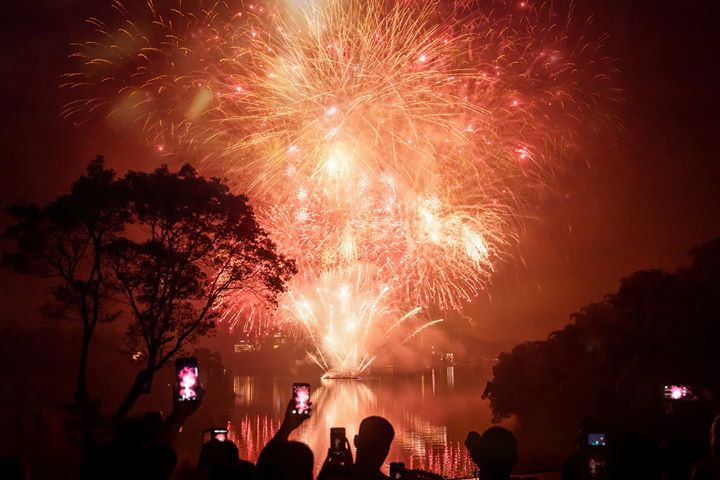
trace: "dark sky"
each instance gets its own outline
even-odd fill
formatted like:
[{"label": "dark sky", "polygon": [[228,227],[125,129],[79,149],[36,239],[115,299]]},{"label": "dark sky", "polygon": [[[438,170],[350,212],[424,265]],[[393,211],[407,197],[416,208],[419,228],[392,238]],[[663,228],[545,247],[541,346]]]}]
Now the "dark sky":
[{"label": "dark sky", "polygon": [[[590,141],[584,150],[585,158],[558,176],[557,194],[543,203],[527,225],[511,258],[500,266],[491,288],[466,313],[475,319],[477,336],[506,342],[542,337],[566,323],[569,314],[615,290],[619,279],[635,270],[660,267],[672,269],[687,261],[686,250],[720,234],[720,66],[720,27],[720,4],[714,1],[576,0],[578,13],[596,12],[595,28],[610,35],[607,53],[619,61],[618,87],[624,89],[624,103],[615,109],[625,127],[611,142]],[[102,152],[114,169],[152,168],[162,161],[156,152],[127,136],[102,129],[82,130],[59,118],[59,111],[66,98],[58,91],[59,75],[66,70],[70,42],[77,39],[84,18],[100,10],[101,0],[34,0],[3,7],[2,54],[0,196],[3,205],[20,198],[45,202],[65,190],[91,157]],[[43,291],[26,292],[31,284],[2,272],[0,279],[0,321],[28,319],[42,299]]]}]

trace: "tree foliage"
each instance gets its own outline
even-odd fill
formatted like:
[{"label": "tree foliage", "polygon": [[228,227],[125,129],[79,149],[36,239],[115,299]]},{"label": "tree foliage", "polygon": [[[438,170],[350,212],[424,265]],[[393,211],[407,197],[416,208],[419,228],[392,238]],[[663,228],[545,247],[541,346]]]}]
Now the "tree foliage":
[{"label": "tree foliage", "polygon": [[212,332],[219,313],[214,307],[221,296],[239,289],[252,292],[269,303],[274,303],[285,288],[285,283],[297,271],[292,261],[276,253],[275,246],[267,234],[256,222],[253,211],[245,196],[231,193],[227,185],[218,179],[206,179],[197,175],[192,167],[185,165],[175,174],[163,166],[151,173],[131,172],[122,180],[129,195],[130,228],[128,234],[114,243],[110,258],[111,269],[128,303],[133,319],[128,335],[129,344],[141,352],[145,363],[127,397],[118,410],[120,417],[126,413],[140,394],[149,388],[153,375],[188,343]]},{"label": "tree foliage", "polygon": [[18,203],[8,207],[8,214],[15,221],[6,229],[6,236],[14,241],[16,248],[3,256],[3,265],[17,272],[52,279],[51,295],[43,310],[52,317],[81,320],[83,330],[75,396],[75,402],[85,402],[88,396],[85,377],[91,338],[98,323],[115,319],[118,315],[117,311],[106,307],[116,292],[115,285],[110,281],[105,272],[108,248],[121,234],[128,218],[126,208],[127,199],[112,170],[106,169],[102,157],[98,157],[88,164],[86,173],[73,184],[70,191],[44,206],[28,203]]},{"label": "tree foliage", "polygon": [[495,420],[516,415],[524,425],[560,426],[574,424],[586,414],[609,422],[643,430],[662,423],[658,420],[663,414],[662,386],[670,384],[688,384],[694,386],[697,394],[707,405],[720,394],[720,381],[715,360],[720,341],[720,238],[692,250],[692,264],[673,273],[655,270],[637,272],[622,280],[618,291],[572,315],[572,322],[560,331],[552,332],[545,341],[526,342],[501,355],[493,371],[494,377],[486,386],[485,395],[490,401]]},{"label": "tree foliage", "polygon": [[17,247],[3,256],[3,264],[17,272],[53,279],[51,300],[45,310],[56,317],[80,319],[84,324],[75,400],[80,404],[89,399],[85,380],[90,342],[97,323],[116,319],[120,314],[120,301],[128,306],[121,311],[129,316],[127,340],[133,352],[139,352],[144,364],[116,413],[119,418],[126,415],[139,396],[149,390],[154,374],[196,340],[212,333],[218,316],[217,300],[237,289],[252,293],[271,304],[276,303],[288,280],[296,271],[294,262],[277,253],[267,233],[259,226],[246,196],[232,193],[222,180],[202,178],[189,164],[172,173],[165,165],[150,173],[132,171],[118,179],[113,171],[105,168],[102,156],[88,164],[87,172],[74,183],[70,191],[43,207],[22,202],[9,207],[8,212],[15,222],[5,232]]}]

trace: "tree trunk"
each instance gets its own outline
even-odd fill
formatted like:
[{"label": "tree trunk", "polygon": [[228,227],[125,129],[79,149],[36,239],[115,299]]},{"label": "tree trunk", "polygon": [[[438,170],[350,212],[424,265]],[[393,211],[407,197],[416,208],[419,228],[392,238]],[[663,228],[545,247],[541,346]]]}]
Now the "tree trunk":
[{"label": "tree trunk", "polygon": [[77,381],[74,396],[74,403],[78,406],[83,406],[89,402],[87,389],[86,378],[90,342],[92,333],[88,327],[84,327],[81,345],[81,349],[77,374]]},{"label": "tree trunk", "polygon": [[116,419],[120,420],[126,417],[138,399],[142,394],[147,392],[147,386],[153,378],[153,371],[150,367],[145,369],[140,370],[137,374],[134,382],[125,398],[121,403],[118,408],[115,415]]}]

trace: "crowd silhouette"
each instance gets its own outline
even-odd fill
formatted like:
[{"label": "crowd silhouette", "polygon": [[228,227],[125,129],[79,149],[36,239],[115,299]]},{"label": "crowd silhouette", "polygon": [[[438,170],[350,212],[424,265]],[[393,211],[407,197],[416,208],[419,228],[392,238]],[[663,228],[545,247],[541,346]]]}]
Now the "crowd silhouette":
[{"label": "crowd silhouette", "polygon": [[[316,477],[315,456],[307,444],[289,439],[290,435],[310,417],[312,408],[299,415],[292,399],[288,405],[281,425],[259,455],[256,464],[240,458],[237,446],[223,435],[211,438],[203,444],[196,464],[178,466],[178,458],[173,443],[185,420],[196,411],[201,402],[176,402],[170,415],[166,419],[156,412],[123,419],[115,427],[111,438],[87,451],[80,473],[81,479],[201,480],[444,480],[440,474],[419,470],[406,469],[402,463],[390,463],[390,477],[382,471],[395,435],[394,428],[388,420],[379,416],[371,416],[362,420],[352,441],[355,447],[355,459],[347,437],[331,447]],[[668,438],[658,446],[639,434],[623,432],[605,433],[606,427],[588,417],[580,422],[577,437],[577,450],[568,455],[560,472],[555,474],[564,480],[720,480],[720,414],[711,425],[706,459],[693,450],[692,441],[685,438]],[[468,453],[476,467],[476,478],[483,480],[538,479],[531,476],[511,476],[520,458],[517,439],[512,432],[500,426],[493,426],[483,432],[469,431],[465,443]],[[0,457],[0,479],[26,480],[31,478],[22,461],[13,457]]]}]

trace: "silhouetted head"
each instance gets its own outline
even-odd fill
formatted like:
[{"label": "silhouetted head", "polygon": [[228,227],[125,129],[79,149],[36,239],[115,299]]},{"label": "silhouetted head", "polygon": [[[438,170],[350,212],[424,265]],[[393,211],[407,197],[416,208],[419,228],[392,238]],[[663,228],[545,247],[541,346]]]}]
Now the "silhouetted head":
[{"label": "silhouetted head", "polygon": [[220,441],[214,438],[202,446],[198,462],[198,467],[207,473],[211,479],[216,478],[223,478],[230,472],[237,468],[239,464],[239,453],[235,444],[230,441]]},{"label": "silhouetted head", "polygon": [[116,426],[113,437],[113,442],[116,447],[128,447],[137,448],[137,446],[146,443],[143,441],[144,427],[141,418],[131,417],[124,419]]},{"label": "silhouetted head", "polygon": [[372,416],[366,418],[361,422],[358,433],[354,438],[354,443],[357,450],[356,455],[356,465],[369,469],[375,470],[379,470],[388,455],[390,447],[394,437],[394,429],[388,420],[378,416]]},{"label": "silhouetted head", "polygon": [[504,428],[500,427],[491,427],[478,437],[469,440],[468,449],[473,460],[477,465],[480,471],[481,478],[509,478],[511,472],[518,460],[518,450],[516,438],[511,432]]},{"label": "silhouetted head", "polygon": [[177,462],[177,455],[173,448],[167,445],[154,445],[145,448],[139,458],[135,467],[136,474],[131,477],[140,480],[165,480],[170,479],[175,469]]},{"label": "silhouetted head", "polygon": [[115,428],[113,440],[117,445],[128,445],[136,448],[139,446],[151,445],[157,442],[164,429],[164,421],[160,412],[148,412],[139,417],[129,417],[122,420]]},{"label": "silhouetted head", "polygon": [[257,462],[257,471],[259,480],[313,480],[313,465],[314,461],[313,454],[309,447],[301,442],[291,441],[272,441],[263,450]]},{"label": "silhouetted head", "polygon": [[107,444],[97,452],[97,458],[89,460],[88,471],[93,472],[89,478],[131,478],[139,480],[151,479],[156,480],[169,479],[172,475],[177,463],[177,455],[173,448],[159,441],[163,426],[162,418],[159,413],[149,413],[139,417],[126,418],[117,425],[111,442]]},{"label": "silhouetted head", "polygon": [[711,430],[711,450],[714,457],[720,457],[720,414],[714,418]]},{"label": "silhouetted head", "polygon": [[147,412],[140,417],[138,427],[140,430],[140,434],[144,440],[144,443],[153,443],[157,442],[164,429],[164,421],[160,412]]}]

